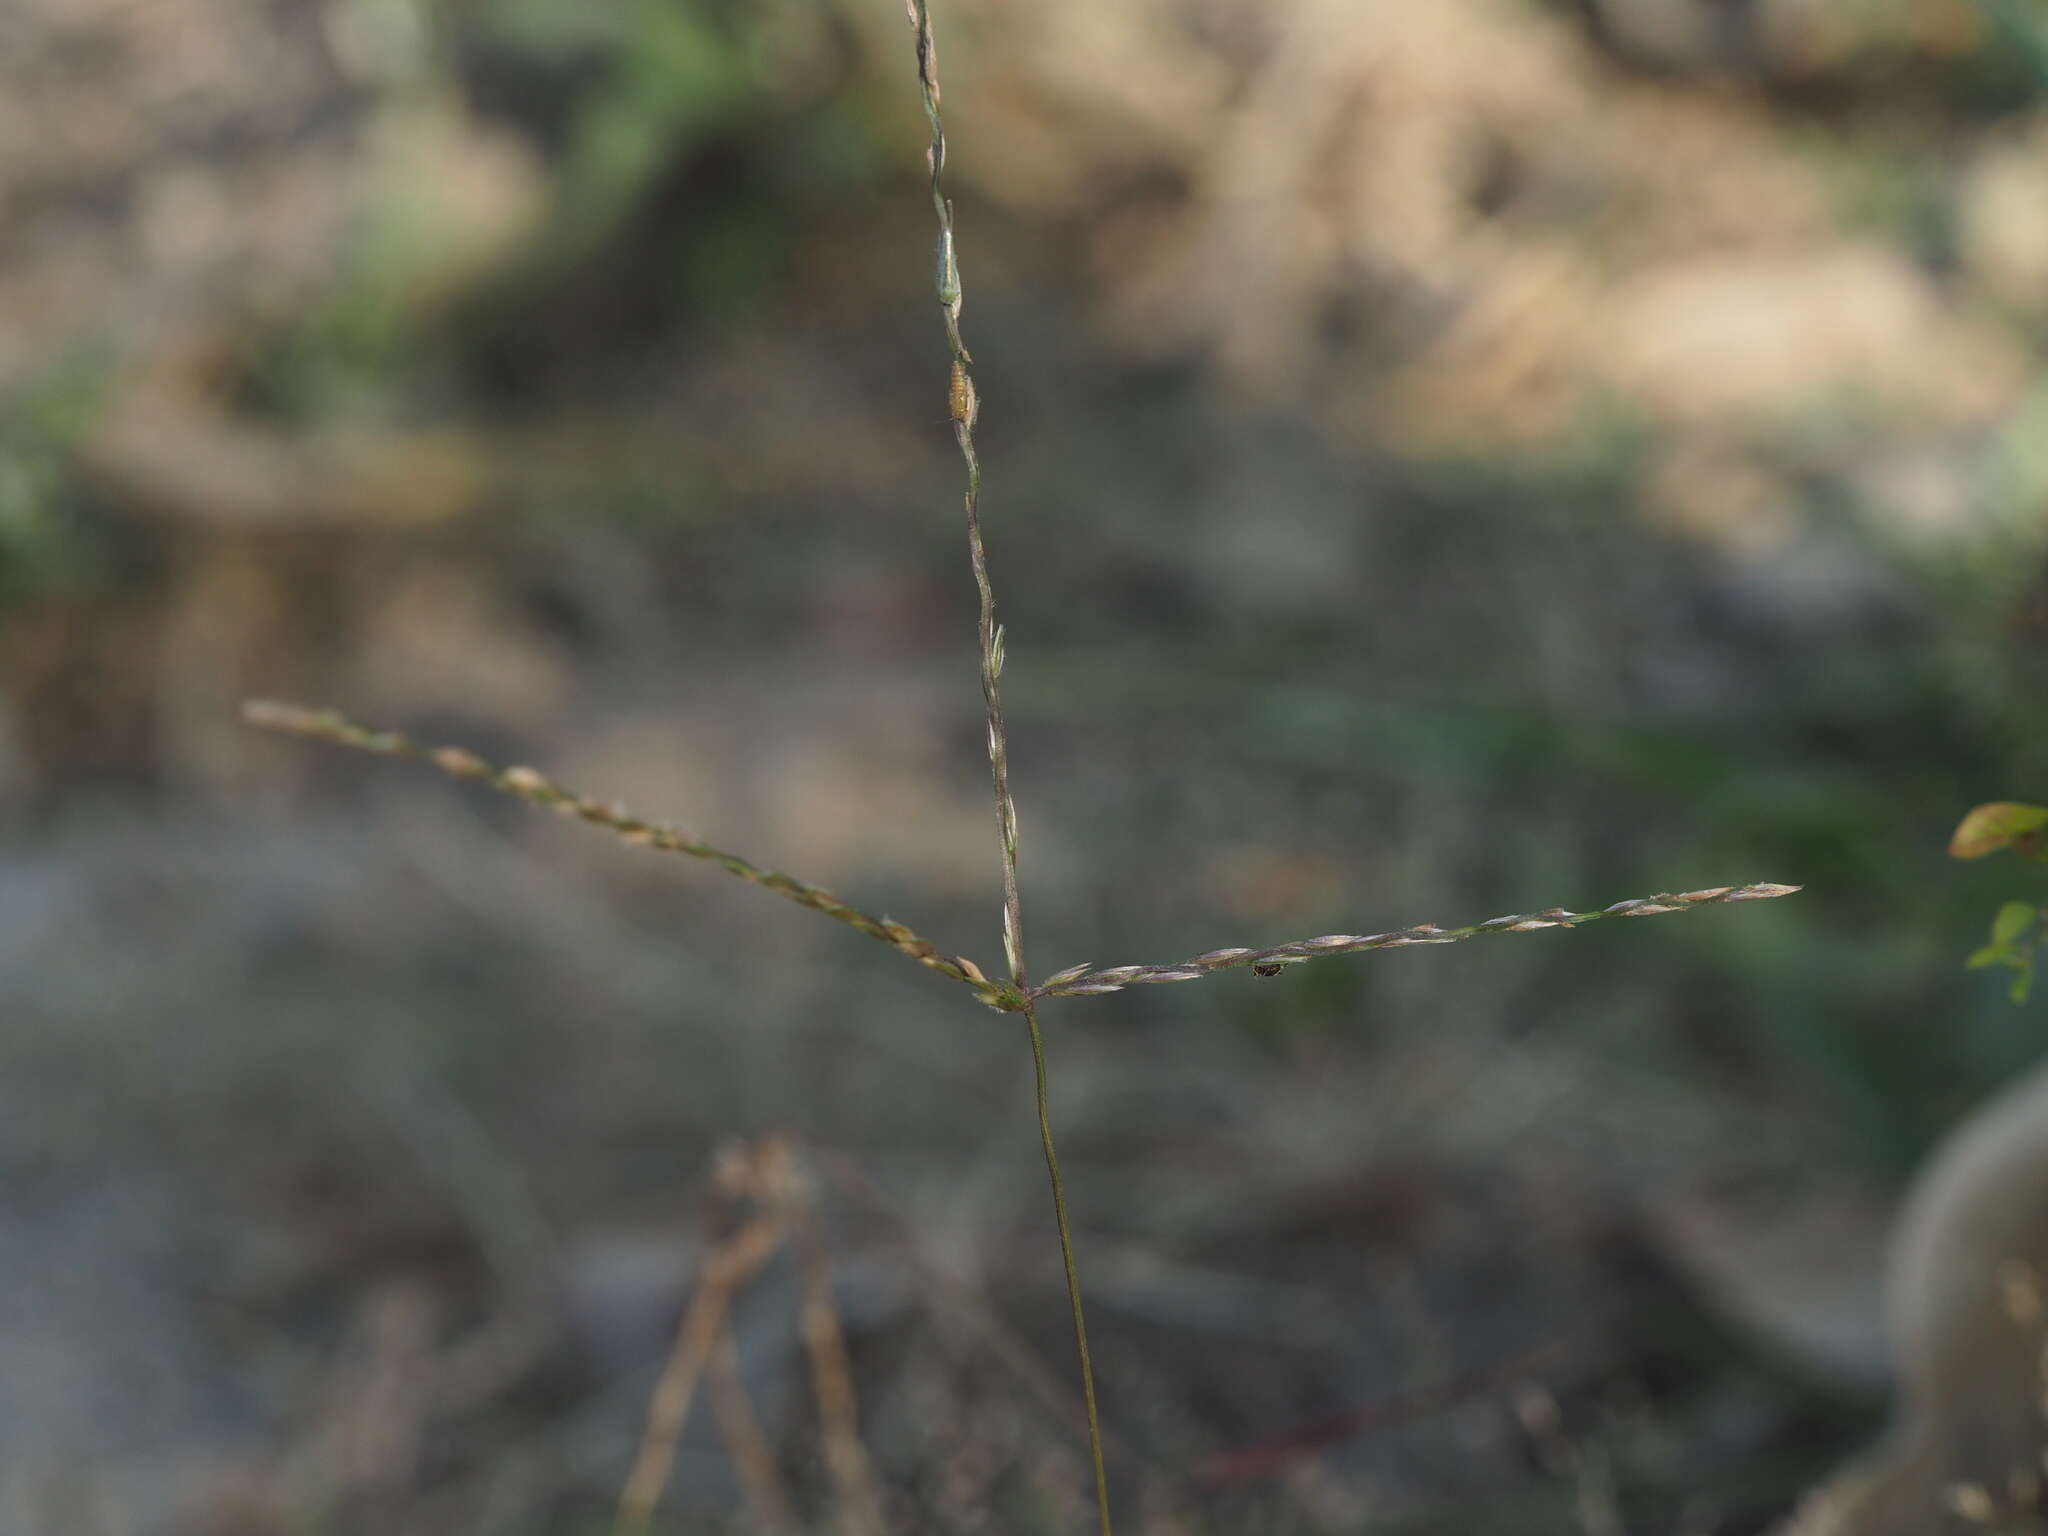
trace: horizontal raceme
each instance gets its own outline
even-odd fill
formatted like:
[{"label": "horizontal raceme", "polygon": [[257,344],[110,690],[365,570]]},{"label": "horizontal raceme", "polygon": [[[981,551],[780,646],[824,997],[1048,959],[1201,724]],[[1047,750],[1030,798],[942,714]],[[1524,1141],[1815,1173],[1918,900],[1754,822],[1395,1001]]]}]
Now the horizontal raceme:
[{"label": "horizontal raceme", "polygon": [[1501,916],[1460,928],[1446,929],[1430,923],[1372,935],[1332,934],[1261,949],[1237,947],[1212,950],[1177,965],[1135,965],[1096,969],[1083,966],[1067,968],[1032,990],[1031,997],[1098,995],[1136,985],[1197,979],[1218,970],[1291,963],[1326,955],[1419,945],[1448,944],[1490,933],[1574,927],[1608,918],[1659,915],[1709,905],[1776,898],[1797,892],[1799,886],[1771,883],[1711,888],[1625,900],[1595,911],[1577,913],[1557,906],[1536,913]]},{"label": "horizontal raceme", "polygon": [[715,847],[683,829],[638,818],[618,804],[597,802],[558,784],[529,767],[498,768],[464,747],[424,747],[399,734],[364,727],[335,712],[270,701],[249,701],[242,710],[247,721],[263,728],[327,741],[368,752],[424,761],[455,777],[477,782],[606,829],[632,844],[703,859],[744,880],[832,918],[885,943],[928,968],[972,988],[984,1003],[1011,1012],[1020,1004],[1014,989],[990,983],[978,966],[964,957],[948,956],[903,924],[859,911],[824,888],[808,884],[784,872],[761,869],[739,855]]}]

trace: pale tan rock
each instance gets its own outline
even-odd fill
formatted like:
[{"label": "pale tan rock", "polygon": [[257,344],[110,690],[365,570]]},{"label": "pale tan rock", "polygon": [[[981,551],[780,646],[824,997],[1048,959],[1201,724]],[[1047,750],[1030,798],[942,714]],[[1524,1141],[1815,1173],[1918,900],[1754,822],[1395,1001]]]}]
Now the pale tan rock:
[{"label": "pale tan rock", "polygon": [[1889,1321],[1900,1379],[1893,1431],[1885,1444],[1814,1495],[1781,1536],[1913,1536],[1964,1530],[2041,1531],[2041,1475],[2048,1446],[2048,1140],[2048,1068],[2039,1068],[1992,1100],[1945,1143],[1916,1183],[1895,1228],[1887,1272]]}]

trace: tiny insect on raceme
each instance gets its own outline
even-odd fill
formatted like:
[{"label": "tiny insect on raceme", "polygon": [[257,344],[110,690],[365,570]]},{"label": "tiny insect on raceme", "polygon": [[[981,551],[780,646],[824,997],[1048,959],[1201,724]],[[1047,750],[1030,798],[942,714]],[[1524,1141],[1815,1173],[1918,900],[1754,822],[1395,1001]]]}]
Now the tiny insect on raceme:
[{"label": "tiny insect on raceme", "polygon": [[949,414],[952,421],[961,426],[971,428],[978,414],[978,398],[972,379],[961,362],[957,359],[952,363],[949,384]]},{"label": "tiny insect on raceme", "polygon": [[1283,969],[1283,964],[1276,962],[1255,964],[1250,968],[1256,977],[1268,978],[1278,976]]}]

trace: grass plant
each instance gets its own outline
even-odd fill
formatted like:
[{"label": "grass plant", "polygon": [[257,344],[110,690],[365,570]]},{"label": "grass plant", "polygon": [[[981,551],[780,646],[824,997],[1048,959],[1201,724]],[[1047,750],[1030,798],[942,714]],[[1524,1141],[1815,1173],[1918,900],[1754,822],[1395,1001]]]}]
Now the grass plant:
[{"label": "grass plant", "polygon": [[[1070,965],[1034,985],[1027,971],[1017,870],[1019,844],[1001,689],[1007,651],[980,527],[981,467],[974,440],[981,405],[960,325],[963,297],[954,212],[943,185],[946,150],[937,54],[928,0],[906,0],[915,39],[919,88],[930,131],[928,154],[931,199],[938,226],[935,283],[948,349],[948,413],[965,467],[964,511],[970,564],[979,597],[977,639],[1002,878],[1005,975],[994,977],[968,957],[948,954],[901,922],[854,907],[828,890],[717,847],[696,834],[588,797],[527,766],[496,766],[461,746],[426,746],[396,732],[367,727],[331,710],[257,699],[243,707],[250,725],[382,755],[409,758],[605,829],[629,843],[704,860],[743,880],[845,924],[960,985],[993,1010],[1021,1016],[1033,1063],[1038,1121],[1071,1310],[1101,1533],[1111,1536],[1112,1520],[1083,1299],[1053,1130],[1047,1057],[1037,1006],[1045,1000],[1109,994],[1135,986],[1199,980],[1218,972],[1247,968],[1264,977],[1309,960],[1369,950],[1455,943],[1489,934],[1575,927],[1609,918],[1660,915],[1704,906],[1776,898],[1800,889],[1792,884],[1752,883],[1638,897],[1586,912],[1556,907],[1451,927],[1426,922],[1375,934],[1331,934],[1272,944],[1214,949],[1175,964]],[[622,1497],[620,1530],[644,1531],[665,1484],[676,1432],[701,1373],[731,1374],[719,1355],[721,1317],[733,1293],[787,1236],[787,1214],[770,1210],[725,1248],[704,1277],[655,1396],[642,1449]],[[843,1356],[826,1350],[826,1376]],[[843,1480],[857,1477],[850,1465],[834,1469]],[[844,1381],[833,1377],[832,1393],[846,1397]]]}]

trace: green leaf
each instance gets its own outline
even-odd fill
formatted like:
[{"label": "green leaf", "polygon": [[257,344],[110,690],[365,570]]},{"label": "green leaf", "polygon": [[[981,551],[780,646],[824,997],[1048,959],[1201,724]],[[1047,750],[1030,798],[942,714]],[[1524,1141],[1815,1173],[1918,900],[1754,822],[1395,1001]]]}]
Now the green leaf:
[{"label": "green leaf", "polygon": [[2001,964],[2013,965],[2019,963],[2015,951],[2007,947],[1996,945],[1987,945],[1973,952],[1965,962],[1966,968],[1978,969]]},{"label": "green leaf", "polygon": [[2012,901],[2003,904],[1998,910],[1991,929],[1991,943],[1995,946],[2010,946],[2022,936],[2039,916],[2038,909],[2026,902]]},{"label": "green leaf", "polygon": [[1951,856],[1960,859],[1975,859],[2011,846],[2025,856],[2038,858],[2048,854],[2048,839],[2041,836],[2048,827],[2048,807],[2008,802],[1995,802],[1977,806],[1965,816],[1954,832],[1948,850]]}]

